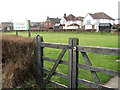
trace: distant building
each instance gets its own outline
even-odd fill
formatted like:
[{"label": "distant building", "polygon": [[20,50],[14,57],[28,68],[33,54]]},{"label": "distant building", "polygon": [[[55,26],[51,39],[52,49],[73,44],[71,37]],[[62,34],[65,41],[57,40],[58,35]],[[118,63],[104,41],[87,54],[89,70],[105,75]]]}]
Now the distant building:
[{"label": "distant building", "polygon": [[45,28],[54,28],[55,23],[56,24],[59,24],[60,23],[60,19],[58,17],[56,18],[50,18],[48,16],[45,22]]},{"label": "distant building", "polygon": [[66,15],[65,13],[64,15],[60,22],[63,26],[63,29],[78,29],[82,28],[83,24],[83,18],[85,17],[79,17],[81,16],[75,17],[75,16],[71,14],[67,16]]},{"label": "distant building", "polygon": [[2,24],[0,22],[0,32],[2,29]]},{"label": "distant building", "polygon": [[11,22],[1,22],[1,28],[4,30],[13,30],[13,23]]},{"label": "distant building", "polygon": [[30,22],[30,26],[34,27],[38,27],[40,23],[41,22]]},{"label": "distant building", "polygon": [[45,28],[45,22],[40,22],[39,28],[40,27],[41,28]]},{"label": "distant building", "polygon": [[[93,13],[95,14],[88,13],[84,19],[84,29],[96,29],[97,33],[99,31],[99,27],[102,27],[103,29],[103,26],[106,28],[104,29],[108,29],[105,27],[106,24],[108,28],[109,27],[110,29],[111,25],[115,24],[114,23],[114,19],[109,16],[106,14],[102,12],[99,13]],[[102,26],[100,25],[104,25]],[[108,25],[109,25],[110,26],[108,26]]]},{"label": "distant building", "polygon": [[30,28],[33,29],[39,29],[40,22],[30,22]]}]

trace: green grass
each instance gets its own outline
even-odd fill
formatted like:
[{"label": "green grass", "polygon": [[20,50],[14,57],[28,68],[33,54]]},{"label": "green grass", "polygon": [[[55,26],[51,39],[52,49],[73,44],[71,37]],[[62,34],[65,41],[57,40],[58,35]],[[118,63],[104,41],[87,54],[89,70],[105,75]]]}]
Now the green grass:
[{"label": "green grass", "polygon": [[[69,44],[68,43],[69,36],[70,37],[75,37],[79,38],[79,43],[80,45],[95,46],[110,47],[117,48],[118,46],[118,34],[108,33],[85,33],[67,32],[62,32],[58,33],[54,32],[32,32],[31,34],[33,38],[36,34],[43,36],[45,42],[63,43]],[[89,57],[92,64],[94,66],[100,67],[113,70],[119,70],[120,72],[120,68],[118,68],[118,62],[114,61],[118,58],[117,56],[113,56],[100,54],[91,53],[87,53],[88,57]],[[61,50],[48,48],[44,48],[44,56],[52,58],[57,59],[58,55],[60,54]],[[90,72],[91,71],[79,69],[79,73],[78,77],[84,79],[92,81],[94,81],[92,76]],[[100,80],[102,84],[106,83],[109,79],[113,77],[113,76],[100,73],[97,73]],[[59,65],[56,71],[61,73],[68,74],[68,66],[64,65]],[[66,85],[68,84],[67,80],[56,76],[53,76],[52,79],[52,81],[55,81],[60,83]],[[54,64],[54,63],[46,61],[44,63],[44,68],[51,69]],[[81,54],[79,52],[79,63],[81,64],[85,64],[85,62]],[[28,33],[26,32],[19,32],[19,35],[26,37],[28,37]],[[68,53],[67,51],[62,60],[68,61]],[[15,32],[7,32],[7,34],[15,34]],[[85,85],[79,84],[79,87],[86,87]]]}]

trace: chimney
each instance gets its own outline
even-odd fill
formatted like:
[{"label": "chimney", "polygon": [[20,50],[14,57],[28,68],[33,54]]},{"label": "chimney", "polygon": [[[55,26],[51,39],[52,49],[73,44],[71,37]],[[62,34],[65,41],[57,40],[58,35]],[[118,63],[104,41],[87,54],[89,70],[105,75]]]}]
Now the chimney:
[{"label": "chimney", "polygon": [[64,13],[64,19],[66,17],[66,13]]},{"label": "chimney", "polygon": [[47,20],[49,20],[49,17],[47,15]]}]

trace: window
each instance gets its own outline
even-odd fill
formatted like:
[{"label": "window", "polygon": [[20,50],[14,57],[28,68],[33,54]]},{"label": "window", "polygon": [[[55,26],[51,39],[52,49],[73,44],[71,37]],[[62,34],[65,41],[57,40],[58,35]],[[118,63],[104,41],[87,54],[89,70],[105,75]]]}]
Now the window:
[{"label": "window", "polygon": [[47,23],[46,24],[47,26]]},{"label": "window", "polygon": [[88,25],[92,24],[91,23],[91,20],[87,20],[86,23]]},{"label": "window", "polygon": [[97,18],[95,24],[99,24],[100,22],[99,18],[98,20]]},{"label": "window", "polygon": [[8,26],[11,26],[11,24],[8,24]]},{"label": "window", "polygon": [[65,24],[65,21],[63,19],[62,24]]},{"label": "window", "polygon": [[74,21],[73,23],[79,24],[79,21]]}]

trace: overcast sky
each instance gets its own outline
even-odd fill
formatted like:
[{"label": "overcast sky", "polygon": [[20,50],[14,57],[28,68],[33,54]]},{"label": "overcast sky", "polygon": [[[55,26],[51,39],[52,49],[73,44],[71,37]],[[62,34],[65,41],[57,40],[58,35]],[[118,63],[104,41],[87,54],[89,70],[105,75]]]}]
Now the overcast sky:
[{"label": "overcast sky", "polygon": [[32,21],[36,21],[41,22],[46,20],[47,16],[54,18],[58,17],[61,18],[63,17],[64,13],[66,13],[66,15],[73,14],[75,16],[81,16],[85,17],[86,14],[89,13],[104,12],[110,16],[115,19],[118,18],[118,3],[120,0],[0,0],[0,22],[5,21],[22,21],[26,19],[26,18]]}]

